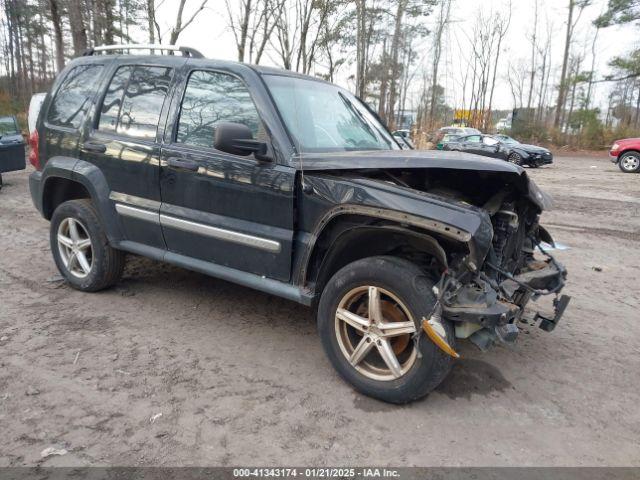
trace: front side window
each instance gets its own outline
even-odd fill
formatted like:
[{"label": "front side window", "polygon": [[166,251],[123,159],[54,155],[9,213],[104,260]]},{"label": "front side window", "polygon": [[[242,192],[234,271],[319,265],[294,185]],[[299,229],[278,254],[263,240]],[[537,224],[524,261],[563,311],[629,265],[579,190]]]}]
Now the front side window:
[{"label": "front side window", "polygon": [[139,66],[123,66],[116,71],[108,87],[103,103],[97,130],[117,133],[138,138],[149,139],[155,138],[162,109],[170,85],[172,69],[163,67]]},{"label": "front side window", "polygon": [[466,137],[466,142],[471,143],[480,143],[481,141],[481,137],[478,135],[473,135]]},{"label": "front side window", "polygon": [[492,146],[496,145],[498,142],[499,141],[495,139],[487,136],[488,137],[483,137],[483,142],[485,145]]},{"label": "front side window", "polygon": [[265,75],[264,77],[286,126],[301,152],[329,152],[367,150],[391,150],[400,148],[389,133],[372,112],[365,107],[360,100],[345,90],[324,82],[277,75]]},{"label": "front side window", "polygon": [[94,93],[96,84],[103,69],[103,65],[81,65],[70,70],[57,92],[48,111],[47,122],[52,125],[78,129],[81,125]]},{"label": "front side window", "polygon": [[190,76],[186,87],[181,107],[176,138],[176,142],[191,145],[213,148],[215,131],[217,125],[221,122],[230,122],[244,124],[252,131],[254,138],[264,136],[264,131],[258,113],[248,90],[243,82],[236,77],[225,73],[202,71],[195,71]]}]

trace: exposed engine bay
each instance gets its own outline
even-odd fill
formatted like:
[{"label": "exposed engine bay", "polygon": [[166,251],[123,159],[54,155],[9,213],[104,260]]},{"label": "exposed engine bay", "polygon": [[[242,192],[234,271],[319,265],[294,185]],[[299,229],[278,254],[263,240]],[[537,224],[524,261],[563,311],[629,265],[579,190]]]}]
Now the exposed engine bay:
[{"label": "exposed engine bay", "polygon": [[509,343],[515,341],[519,331],[517,324],[523,317],[528,303],[545,295],[555,295],[552,315],[536,312],[530,320],[546,331],[552,331],[562,315],[571,297],[559,295],[565,283],[566,269],[545,249],[544,245],[555,246],[550,234],[538,224],[542,210],[550,206],[550,198],[541,192],[532,181],[518,182],[493,172],[434,170],[387,171],[373,173],[374,177],[386,176],[386,181],[471,208],[480,209],[490,217],[492,236],[485,252],[476,252],[477,261],[470,261],[470,256],[449,251],[449,267],[440,274],[440,280],[435,288],[438,301],[431,319],[432,325],[437,325],[439,318],[444,317],[456,323],[456,337],[467,338],[484,351],[497,341]]}]

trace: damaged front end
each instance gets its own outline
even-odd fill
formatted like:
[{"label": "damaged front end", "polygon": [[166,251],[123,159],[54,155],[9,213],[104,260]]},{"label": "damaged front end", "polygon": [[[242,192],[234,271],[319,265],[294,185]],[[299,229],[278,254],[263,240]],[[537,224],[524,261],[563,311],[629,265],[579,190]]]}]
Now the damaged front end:
[{"label": "damaged front end", "polygon": [[[549,199],[530,181],[535,199],[530,196],[519,198],[507,192],[500,192],[488,201],[483,207],[490,216],[493,229],[493,237],[481,267],[467,260],[444,272],[436,288],[438,301],[436,308],[444,318],[454,322],[457,338],[468,338],[483,351],[497,342],[513,343],[519,334],[518,321],[531,321],[547,332],[552,331],[560,320],[571,298],[560,293],[564,286],[567,273],[566,269],[543,247],[544,243],[554,245],[552,238],[546,230],[538,224],[539,214],[549,203]],[[535,312],[531,318],[525,318],[525,308],[530,301],[546,295],[554,295],[552,313]]]},{"label": "damaged front end", "polygon": [[[328,211],[316,224],[314,238],[319,237],[324,225],[340,214],[361,215],[350,224],[346,222],[344,230],[365,224],[406,235],[410,240],[403,242],[387,235],[384,242],[370,242],[371,255],[389,254],[402,256],[419,265],[436,280],[435,292],[437,301],[430,315],[422,320],[422,331],[448,355],[457,356],[446,341],[442,321],[453,322],[457,338],[468,338],[483,350],[498,342],[512,343],[518,337],[520,321],[535,322],[546,332],[554,329],[567,306],[570,297],[560,295],[567,275],[566,269],[544,248],[544,244],[555,245],[550,235],[539,223],[541,213],[551,205],[551,199],[529,178],[524,169],[505,162],[469,155],[455,155],[451,152],[388,152],[383,151],[305,156],[305,188],[314,194],[304,198],[307,211]],[[524,312],[530,301],[549,295],[555,296],[550,313],[535,312],[530,319]],[[338,230],[325,243],[327,250],[343,230]]]}]

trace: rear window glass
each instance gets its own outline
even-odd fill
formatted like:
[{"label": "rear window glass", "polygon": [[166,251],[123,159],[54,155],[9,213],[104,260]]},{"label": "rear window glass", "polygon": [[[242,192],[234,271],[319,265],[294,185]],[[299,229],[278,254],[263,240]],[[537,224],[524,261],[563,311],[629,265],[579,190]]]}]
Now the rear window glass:
[{"label": "rear window glass", "polygon": [[117,70],[109,85],[102,106],[98,127],[102,131],[108,131],[139,138],[151,139],[155,138],[162,108],[170,85],[172,69],[163,67],[139,66],[124,66]]},{"label": "rear window glass", "polygon": [[79,128],[83,120],[90,103],[95,90],[95,86],[103,69],[103,65],[82,65],[74,68],[70,70],[57,92],[49,108],[47,118],[48,123],[52,125],[66,127]]}]

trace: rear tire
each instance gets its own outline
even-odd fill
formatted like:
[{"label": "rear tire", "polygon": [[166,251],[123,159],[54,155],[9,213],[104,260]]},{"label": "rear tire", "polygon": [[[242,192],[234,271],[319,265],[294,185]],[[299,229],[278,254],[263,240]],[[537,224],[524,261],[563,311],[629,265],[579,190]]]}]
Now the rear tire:
[{"label": "rear tire", "polygon": [[[434,283],[414,263],[395,257],[379,256],[358,260],[342,268],[330,280],[323,291],[318,308],[318,326],[323,348],[337,372],[359,392],[382,401],[399,404],[408,403],[424,396],[438,386],[451,370],[454,359],[438,348],[421,330],[422,319],[430,315],[436,300],[432,290]],[[393,335],[402,330],[384,326],[392,322],[398,325],[402,322],[410,333],[419,329],[419,340],[417,349],[412,337],[412,333]],[[455,341],[453,328],[450,322],[442,320],[448,343],[453,346]],[[377,302],[382,322],[375,322],[376,312],[370,305],[372,296]],[[368,321],[372,316],[375,320],[368,326],[356,323],[358,319]],[[390,351],[396,359],[397,363],[390,362]],[[348,318],[345,314],[345,310],[356,315]],[[369,345],[360,349],[365,340]],[[361,357],[359,351],[368,348]]]},{"label": "rear tire", "polygon": [[66,201],[59,205],[53,213],[50,226],[50,245],[55,262],[60,272],[72,287],[82,291],[93,292],[101,290],[111,286],[119,280],[123,272],[125,261],[125,253],[115,249],[110,246],[96,210],[90,200],[86,199]]},{"label": "rear tire", "polygon": [[625,173],[636,173],[640,171],[640,152],[633,151],[629,151],[620,156],[618,163],[620,170]]}]

